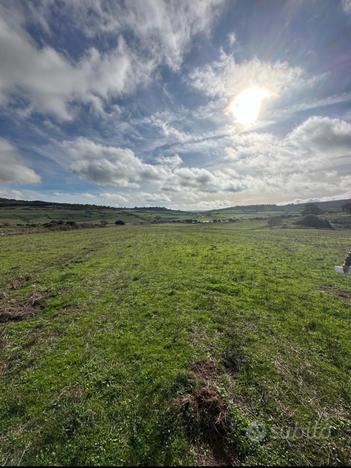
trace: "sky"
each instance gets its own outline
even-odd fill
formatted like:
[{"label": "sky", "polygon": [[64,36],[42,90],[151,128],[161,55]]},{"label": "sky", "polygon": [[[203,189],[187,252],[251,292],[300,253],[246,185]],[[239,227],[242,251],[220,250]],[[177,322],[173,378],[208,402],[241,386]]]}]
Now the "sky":
[{"label": "sky", "polygon": [[159,206],[189,210],[201,210],[247,204],[280,203],[351,198],[351,0],[188,0],[139,0],[117,1],[95,0],[0,0],[0,197],[121,206]]}]

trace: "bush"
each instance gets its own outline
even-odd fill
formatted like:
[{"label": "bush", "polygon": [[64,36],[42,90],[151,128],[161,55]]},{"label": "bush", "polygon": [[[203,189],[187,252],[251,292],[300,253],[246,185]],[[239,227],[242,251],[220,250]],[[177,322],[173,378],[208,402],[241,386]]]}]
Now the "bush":
[{"label": "bush", "polygon": [[117,220],[115,223],[115,225],[125,225],[125,222],[122,220]]},{"label": "bush", "polygon": [[78,229],[81,227],[77,222],[73,221],[55,220],[50,220],[52,221],[43,224],[44,227],[50,230],[59,231],[64,231]]},{"label": "bush", "polygon": [[306,227],[312,228],[323,229],[331,229],[333,228],[329,221],[325,219],[322,219],[315,215],[309,215],[305,216],[296,222],[296,224]]},{"label": "bush", "polygon": [[282,225],[282,218],[278,216],[275,216],[268,219],[267,224],[270,227],[277,227]]}]

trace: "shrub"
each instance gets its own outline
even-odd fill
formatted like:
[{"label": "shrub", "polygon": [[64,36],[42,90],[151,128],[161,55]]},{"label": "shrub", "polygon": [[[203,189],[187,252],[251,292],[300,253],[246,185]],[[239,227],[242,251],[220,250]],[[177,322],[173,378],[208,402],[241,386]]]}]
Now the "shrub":
[{"label": "shrub", "polygon": [[295,223],[305,227],[321,229],[332,229],[332,226],[328,220],[319,218],[318,216],[314,215],[310,215],[304,216],[304,217]]},{"label": "shrub", "polygon": [[282,218],[278,216],[275,216],[268,219],[267,224],[270,227],[276,227],[281,226],[282,222]]},{"label": "shrub", "polygon": [[125,222],[122,220],[116,220],[115,225],[125,225]]}]

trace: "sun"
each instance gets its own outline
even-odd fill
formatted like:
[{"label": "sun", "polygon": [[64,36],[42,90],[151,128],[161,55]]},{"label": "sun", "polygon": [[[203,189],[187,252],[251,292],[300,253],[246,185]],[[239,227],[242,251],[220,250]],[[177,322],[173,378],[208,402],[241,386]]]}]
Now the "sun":
[{"label": "sun", "polygon": [[240,123],[244,125],[248,125],[252,124],[256,122],[259,116],[263,100],[269,96],[270,94],[266,88],[256,86],[252,86],[244,90],[237,95],[231,102],[228,107],[229,112],[233,114],[236,120]]}]

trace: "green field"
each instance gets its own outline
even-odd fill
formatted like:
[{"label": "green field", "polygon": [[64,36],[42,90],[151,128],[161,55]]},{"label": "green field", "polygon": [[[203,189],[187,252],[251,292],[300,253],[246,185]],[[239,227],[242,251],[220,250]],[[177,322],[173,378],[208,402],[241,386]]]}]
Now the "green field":
[{"label": "green field", "polygon": [[350,408],[351,276],[335,275],[334,265],[340,264],[350,246],[350,230],[266,229],[266,222],[252,221],[231,224],[191,225],[133,225],[73,231],[28,234],[0,237],[0,465],[132,464],[161,465],[232,463],[237,464],[350,464]]},{"label": "green field", "polygon": [[[44,224],[57,221],[81,223],[81,227],[105,225],[113,225],[118,219],[129,225],[173,223],[206,223],[219,222],[223,223],[252,220],[256,221],[263,220],[267,221],[271,218],[275,218],[282,225],[291,226],[300,218],[306,204],[236,206],[228,208],[206,211],[185,211],[169,209],[162,207],[152,207],[118,208],[93,205],[78,205],[37,201],[12,200],[0,198],[0,236],[4,235],[33,232],[44,232],[48,230]],[[315,203],[323,212],[322,217],[334,223],[337,227],[346,228],[351,228],[351,213],[342,213],[342,206],[351,200],[339,200]]]}]

